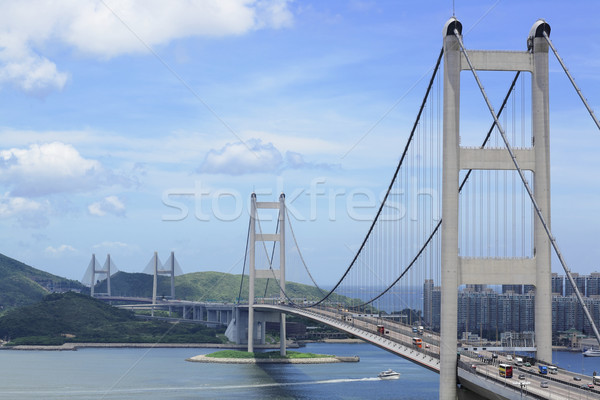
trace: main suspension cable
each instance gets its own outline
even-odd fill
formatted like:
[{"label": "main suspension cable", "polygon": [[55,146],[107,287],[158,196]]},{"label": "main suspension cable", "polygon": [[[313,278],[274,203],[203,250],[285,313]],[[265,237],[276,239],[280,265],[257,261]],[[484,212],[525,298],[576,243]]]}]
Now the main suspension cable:
[{"label": "main suspension cable", "polygon": [[440,52],[427,89],[412,129],[400,160],[385,195],[369,229],[362,243],[350,264],[340,279],[327,295],[317,302],[311,305],[311,307],[319,305],[332,295],[337,288],[339,287],[354,265],[366,244],[375,226],[392,189],[394,183],[406,156],[418,125],[418,123],[422,114],[428,97],[434,82],[443,54],[443,47]]},{"label": "main suspension cable", "polygon": [[287,208],[285,209],[286,215],[285,214],[286,218],[287,219],[289,228],[297,250],[301,261],[308,275],[315,286],[321,293],[323,296],[325,293],[325,291],[321,289],[314,279],[303,257],[297,242],[295,234],[290,220],[289,215]]},{"label": "main suspension cable", "polygon": [[[382,292],[377,296],[362,304],[359,307],[367,305],[378,299],[388,292],[411,268],[419,258],[431,241],[441,226],[443,217],[442,219],[441,217],[436,226],[428,238],[424,243],[419,251],[409,264],[395,281],[391,284]],[[520,75],[520,71],[517,72],[501,105],[498,115],[500,115],[503,111],[518,79]],[[496,122],[494,120],[481,146],[481,149],[485,147],[490,138],[494,128],[496,126]],[[473,170],[469,168],[459,187],[459,192],[461,192]]]},{"label": "main suspension cable", "polygon": [[248,252],[249,243],[250,235],[250,225],[252,222],[252,218],[249,219],[247,238],[245,250],[244,260],[242,273],[240,282],[240,286],[236,304],[239,304],[241,297],[243,286],[245,270]]}]

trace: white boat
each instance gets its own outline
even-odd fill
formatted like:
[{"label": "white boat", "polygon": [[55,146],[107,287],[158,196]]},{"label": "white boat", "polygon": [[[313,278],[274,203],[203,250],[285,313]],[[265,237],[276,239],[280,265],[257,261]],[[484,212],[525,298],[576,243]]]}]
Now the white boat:
[{"label": "white boat", "polygon": [[600,357],[600,349],[588,349],[582,353],[586,357]]},{"label": "white boat", "polygon": [[380,372],[377,376],[381,379],[397,379],[400,377],[400,373],[394,371],[390,369],[388,369],[388,370]]}]

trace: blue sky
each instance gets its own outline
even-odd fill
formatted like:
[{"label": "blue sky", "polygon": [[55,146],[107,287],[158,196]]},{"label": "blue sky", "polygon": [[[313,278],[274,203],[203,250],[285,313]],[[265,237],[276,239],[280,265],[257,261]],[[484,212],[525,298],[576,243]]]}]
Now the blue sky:
[{"label": "blue sky", "polygon": [[[204,1],[66,0],[3,2],[0,6],[0,179],[0,252],[46,271],[80,280],[94,252],[101,262],[109,252],[120,270],[141,273],[155,250],[163,260],[174,250],[184,272],[215,270],[240,274],[248,221],[246,211],[250,194],[254,189],[262,200],[275,200],[284,189],[301,220],[293,226],[316,280],[329,284],[344,271],[377,208],[369,202],[349,216],[343,201],[356,192],[370,192],[376,199],[386,189],[421,101],[430,71],[441,47],[443,25],[452,14],[452,1]],[[600,247],[597,243],[600,219],[600,134],[552,54],[550,58],[553,231],[572,269],[583,274],[600,270]],[[551,37],[594,110],[600,110],[600,33],[596,25],[600,7],[596,1],[455,1],[456,16],[462,23],[466,47],[479,49],[525,50],[528,32],[537,18],[544,18],[552,27]]]}]

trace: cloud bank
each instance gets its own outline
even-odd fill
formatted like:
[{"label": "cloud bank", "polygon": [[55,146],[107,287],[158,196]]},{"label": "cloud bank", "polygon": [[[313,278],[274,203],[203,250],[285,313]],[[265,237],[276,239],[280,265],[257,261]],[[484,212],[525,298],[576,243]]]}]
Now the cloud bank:
[{"label": "cloud bank", "polygon": [[39,197],[52,194],[79,192],[117,183],[125,183],[124,179],[105,169],[99,161],[83,158],[73,146],[60,142],[33,144],[26,148],[14,148],[7,150],[0,150],[0,183],[10,188],[10,196],[15,197]]},{"label": "cloud bank", "polygon": [[161,45],[175,39],[194,36],[216,36],[239,35],[258,29],[286,27],[292,23],[292,15],[288,8],[288,0],[206,0],[202,1],[184,0],[176,1],[146,0],[63,0],[59,2],[48,0],[23,0],[16,2],[0,2],[0,83],[9,83],[33,95],[44,95],[50,91],[62,89],[68,80],[68,73],[59,70],[56,64],[42,53],[50,39],[55,40],[81,53],[105,59],[129,53],[149,52],[146,46]]}]

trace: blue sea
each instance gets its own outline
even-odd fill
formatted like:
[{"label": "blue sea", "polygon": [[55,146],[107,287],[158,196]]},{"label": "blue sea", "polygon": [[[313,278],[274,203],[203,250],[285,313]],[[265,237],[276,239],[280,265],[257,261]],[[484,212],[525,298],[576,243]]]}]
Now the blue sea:
[{"label": "blue sea", "polygon": [[[177,348],[129,349],[81,349],[77,351],[0,351],[0,399],[22,400],[29,399],[61,400],[70,399],[118,399],[122,400],[141,399],[181,400],[186,399],[220,399],[241,398],[245,400],[258,399],[438,399],[438,375],[369,344],[340,344],[314,343],[297,350],[301,351],[344,356],[359,355],[360,363],[346,363],[302,365],[240,365],[192,363],[184,360],[195,355],[211,353],[212,349]],[[600,359],[585,359],[578,353],[557,353],[555,357],[560,366],[570,366],[579,373],[583,369],[590,374],[595,369],[600,370]],[[378,380],[376,374],[388,367],[402,373],[399,380]],[[478,399],[467,393],[461,393],[460,399]]]}]

